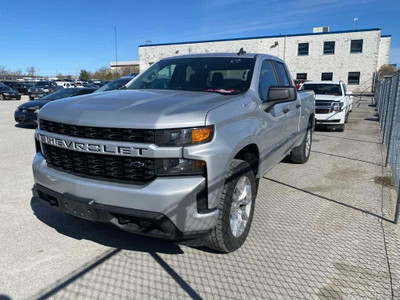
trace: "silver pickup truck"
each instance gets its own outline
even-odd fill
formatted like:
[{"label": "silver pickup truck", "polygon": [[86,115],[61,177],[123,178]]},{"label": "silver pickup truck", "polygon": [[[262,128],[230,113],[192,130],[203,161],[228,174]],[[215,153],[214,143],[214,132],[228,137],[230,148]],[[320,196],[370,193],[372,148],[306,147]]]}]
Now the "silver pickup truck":
[{"label": "silver pickup truck", "polygon": [[223,252],[232,252],[243,244],[249,232],[254,212],[259,179],[288,154],[294,163],[305,163],[309,159],[315,112],[315,94],[311,91],[297,92],[284,62],[280,58],[262,54],[225,53],[179,56],[163,59],[129,82],[125,89],[76,97],[48,104],[38,113],[39,126],[35,134],[37,152],[33,162],[33,169],[36,191],[41,202],[62,212],[93,221],[107,223],[126,231],[173,241],[202,240],[210,247]]}]

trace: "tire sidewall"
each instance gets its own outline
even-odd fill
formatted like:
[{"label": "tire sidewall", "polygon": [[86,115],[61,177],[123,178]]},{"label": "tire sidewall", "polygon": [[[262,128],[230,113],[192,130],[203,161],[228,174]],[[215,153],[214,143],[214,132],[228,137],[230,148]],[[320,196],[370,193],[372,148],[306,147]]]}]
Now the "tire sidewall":
[{"label": "tire sidewall", "polygon": [[[250,165],[244,161],[237,165],[231,176],[227,179],[225,184],[226,192],[226,197],[223,206],[223,211],[226,212],[222,217],[223,231],[222,231],[224,243],[226,247],[230,252],[234,251],[240,247],[245,241],[249,233],[254,214],[256,195],[256,190],[257,186],[255,177],[252,171]],[[249,180],[251,185],[252,199],[252,203],[249,218],[244,231],[239,237],[235,237],[232,233],[230,223],[230,211],[233,199],[233,193],[237,183],[242,176],[246,176]]]},{"label": "tire sidewall", "polygon": [[[307,128],[306,132],[306,136],[305,136],[303,144],[304,144],[304,150],[303,155],[304,153],[305,162],[307,162],[310,156],[312,147],[312,136],[313,132],[311,128]],[[309,131],[310,133],[310,148],[308,152],[308,155],[306,155],[307,147],[307,136]]]}]

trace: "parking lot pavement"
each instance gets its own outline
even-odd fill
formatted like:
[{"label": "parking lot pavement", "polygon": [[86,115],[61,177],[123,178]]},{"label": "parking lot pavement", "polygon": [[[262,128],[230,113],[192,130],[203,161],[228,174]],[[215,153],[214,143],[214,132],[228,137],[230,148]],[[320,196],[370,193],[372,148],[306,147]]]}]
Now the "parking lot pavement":
[{"label": "parking lot pavement", "polygon": [[32,193],[31,163],[34,151],[33,129],[14,127],[13,112],[20,101],[0,102],[0,180],[1,184],[0,195],[0,294],[13,299],[49,297],[60,298],[199,298],[338,299],[392,299],[400,296],[400,233],[397,225],[392,224],[394,209],[395,191],[374,182],[375,177],[387,174],[384,165],[384,150],[380,143],[379,126],[369,98],[357,102],[343,133],[319,131],[314,132],[311,158],[305,166],[282,162],[261,179],[253,224],[248,239],[242,248],[232,254],[220,254],[206,249],[166,243],[121,232],[55,212],[40,205]]}]

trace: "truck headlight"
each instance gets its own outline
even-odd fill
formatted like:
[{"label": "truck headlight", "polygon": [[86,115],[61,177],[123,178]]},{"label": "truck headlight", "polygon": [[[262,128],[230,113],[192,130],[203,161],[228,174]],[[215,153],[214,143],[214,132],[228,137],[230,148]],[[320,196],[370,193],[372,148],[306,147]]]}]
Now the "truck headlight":
[{"label": "truck headlight", "polygon": [[333,111],[341,112],[344,104],[343,102],[337,102],[339,103],[335,103],[333,107]]},{"label": "truck headlight", "polygon": [[214,128],[213,126],[206,126],[204,127],[190,128],[172,129],[160,130],[156,130],[155,139],[155,144],[159,146],[185,146],[203,143],[205,143],[211,140],[213,136]]},{"label": "truck headlight", "polygon": [[38,106],[33,106],[35,107],[30,107],[28,110],[34,113],[37,113],[40,109],[42,107]]},{"label": "truck headlight", "polygon": [[48,93],[49,91],[49,89],[43,89],[43,93],[44,92]]},{"label": "truck headlight", "polygon": [[156,167],[156,175],[160,176],[175,175],[201,175],[205,173],[206,165],[205,161],[185,159],[179,158],[173,158],[171,159],[156,159],[155,163]]}]

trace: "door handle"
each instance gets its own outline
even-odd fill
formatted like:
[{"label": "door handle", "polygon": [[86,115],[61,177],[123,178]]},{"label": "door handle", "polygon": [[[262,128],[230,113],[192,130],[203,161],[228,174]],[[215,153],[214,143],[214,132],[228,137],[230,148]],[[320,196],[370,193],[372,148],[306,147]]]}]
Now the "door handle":
[{"label": "door handle", "polygon": [[301,106],[301,104],[296,104],[296,108],[300,108]]},{"label": "door handle", "polygon": [[291,110],[288,108],[284,108],[283,110],[283,114],[284,112],[285,114],[289,112]]}]

